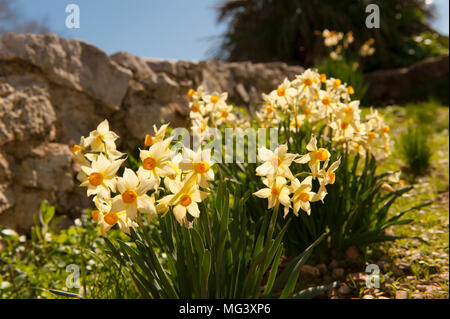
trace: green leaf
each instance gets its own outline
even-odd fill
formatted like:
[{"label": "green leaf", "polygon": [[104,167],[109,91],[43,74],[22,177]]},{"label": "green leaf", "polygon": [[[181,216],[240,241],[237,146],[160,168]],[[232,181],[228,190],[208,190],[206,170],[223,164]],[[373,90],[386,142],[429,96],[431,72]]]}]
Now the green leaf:
[{"label": "green leaf", "polygon": [[83,297],[77,294],[71,293],[64,291],[52,289],[49,289],[49,292],[55,295],[60,296],[71,298],[80,299],[84,299]]}]

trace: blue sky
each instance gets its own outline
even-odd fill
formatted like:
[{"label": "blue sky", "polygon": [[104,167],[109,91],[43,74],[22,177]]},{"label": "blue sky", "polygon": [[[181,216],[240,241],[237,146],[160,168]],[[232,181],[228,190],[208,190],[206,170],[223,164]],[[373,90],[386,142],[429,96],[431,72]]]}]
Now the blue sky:
[{"label": "blue sky", "polygon": [[[216,25],[216,14],[212,8],[220,0],[38,0],[17,0],[13,3],[20,11],[23,16],[39,20],[46,19],[50,29],[64,37],[79,39],[92,43],[109,54],[119,51],[126,51],[139,56],[171,59],[202,60],[210,57],[209,50],[219,43],[218,37],[225,31],[226,25]],[[443,33],[448,35],[449,23],[449,0],[434,0],[433,2],[437,7],[436,13],[437,19],[433,22],[433,26]],[[67,29],[65,25],[66,16],[65,9],[69,3],[78,4],[80,9],[80,29]]]}]

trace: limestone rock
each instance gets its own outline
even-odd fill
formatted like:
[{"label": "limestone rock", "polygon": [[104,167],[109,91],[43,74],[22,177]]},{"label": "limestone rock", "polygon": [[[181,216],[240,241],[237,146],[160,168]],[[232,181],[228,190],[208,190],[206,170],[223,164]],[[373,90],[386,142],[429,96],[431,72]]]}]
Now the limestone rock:
[{"label": "limestone rock", "polygon": [[102,51],[92,45],[82,41],[77,41],[60,38],[54,34],[40,35],[7,33],[0,40],[0,60],[11,60],[18,59],[31,64],[45,72],[51,81],[85,93],[113,108],[117,108],[121,103],[127,89],[131,75],[130,71],[119,66]]}]

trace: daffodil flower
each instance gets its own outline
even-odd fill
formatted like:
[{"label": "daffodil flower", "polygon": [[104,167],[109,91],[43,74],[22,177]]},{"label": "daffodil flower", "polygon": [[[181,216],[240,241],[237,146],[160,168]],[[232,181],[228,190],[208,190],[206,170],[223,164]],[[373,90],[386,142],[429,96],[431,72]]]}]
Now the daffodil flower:
[{"label": "daffodil flower", "polygon": [[173,194],[166,196],[159,200],[159,203],[166,207],[173,206],[173,212],[178,222],[182,224],[186,217],[187,211],[192,217],[198,218],[200,214],[198,204],[205,199],[208,195],[208,193],[199,190],[196,184],[191,185],[187,185],[179,181],[174,180],[168,185],[169,189]]},{"label": "daffodil flower", "polygon": [[274,179],[266,178],[262,181],[267,187],[259,190],[252,194],[260,198],[268,198],[268,209],[275,208],[273,209],[278,209],[280,202],[284,206],[285,214],[289,210],[290,204],[290,197],[289,199],[290,190],[288,186],[286,185],[287,181],[283,176],[278,176]]},{"label": "daffodil flower", "polygon": [[214,173],[211,168],[214,162],[211,158],[211,150],[207,149],[202,151],[200,149],[196,152],[186,148],[183,153],[183,160],[179,163],[179,167],[183,172],[187,174],[186,178],[187,180],[191,179],[196,181],[196,183],[202,187],[207,188],[209,187],[209,181],[214,180]]},{"label": "daffodil flower", "polygon": [[117,189],[121,193],[112,199],[112,211],[126,211],[127,216],[133,221],[136,217],[138,211],[144,214],[148,214],[152,219],[156,214],[156,210],[154,204],[154,198],[147,195],[146,193],[152,188],[153,188],[156,181],[155,179],[149,179],[139,178],[134,171],[126,167],[123,176],[117,179]]},{"label": "daffodil flower", "polygon": [[281,109],[285,110],[294,103],[294,98],[297,94],[297,90],[293,87],[292,86],[290,81],[286,78],[285,78],[283,82],[279,85],[277,89],[271,92],[270,97],[274,100],[276,105],[280,107]]},{"label": "daffodil flower", "polygon": [[289,179],[294,179],[289,167],[297,155],[298,154],[287,153],[287,144],[282,144],[276,148],[274,152],[271,151],[264,147],[258,149],[258,156],[260,160],[264,162],[264,163],[256,168],[256,174],[259,176],[283,176]]},{"label": "daffodil flower", "polygon": [[206,105],[206,108],[207,112],[213,112],[218,108],[221,106],[226,105],[226,100],[228,97],[228,93],[225,92],[220,94],[215,92],[216,93],[210,94],[205,94],[202,98]]},{"label": "daffodil flower", "polygon": [[322,192],[316,193],[311,191],[312,189],[312,176],[308,176],[300,183],[298,179],[293,180],[290,189],[293,195],[291,200],[293,204],[293,212],[297,217],[299,209],[301,209],[309,215],[311,214],[311,209],[310,202],[318,201],[323,199],[326,194]]},{"label": "daffodil flower", "polygon": [[105,213],[95,209],[92,213],[93,220],[97,222],[99,226],[101,235],[105,237],[107,236],[107,232],[115,225],[117,224],[122,231],[128,234],[130,233],[130,227],[136,227],[139,225],[128,217],[125,211],[117,212],[111,212]]},{"label": "daffodil flower", "polygon": [[138,174],[150,179],[155,179],[159,182],[156,185],[156,188],[159,184],[160,177],[164,177],[171,174],[175,173],[170,163],[171,153],[167,146],[167,143],[161,142],[157,142],[151,146],[149,150],[140,150],[140,158],[142,162],[142,166],[138,170]]},{"label": "daffodil flower", "polygon": [[164,124],[158,129],[155,124],[153,127],[155,133],[154,136],[150,135],[151,134],[146,134],[144,141],[144,145],[150,147],[155,144],[163,141],[169,124]]},{"label": "daffodil flower", "polygon": [[340,164],[341,160],[340,158],[334,162],[328,167],[328,159],[324,164],[323,169],[319,172],[318,176],[319,175],[318,179],[320,184],[320,192],[322,192],[326,193],[325,185],[334,184],[335,182],[336,176],[334,172],[336,171]]},{"label": "daffodil flower", "polygon": [[108,121],[106,119],[98,125],[96,130],[92,131],[89,136],[85,140],[85,145],[90,146],[93,152],[105,152],[117,150],[116,149],[115,141],[118,137],[118,135],[110,130]]},{"label": "daffodil flower", "polygon": [[116,188],[116,183],[115,176],[117,171],[125,159],[114,160],[110,160],[106,158],[103,154],[100,154],[97,159],[92,162],[91,166],[81,166],[81,169],[84,174],[81,178],[81,186],[87,187],[87,195],[89,196],[99,194],[104,198],[109,197],[110,191],[114,192]]},{"label": "daffodil flower", "polygon": [[218,126],[224,123],[232,123],[236,121],[236,117],[232,112],[232,106],[230,105],[225,104],[225,105],[220,106],[217,108],[215,113],[213,113],[214,115],[215,120],[214,121],[217,126]]},{"label": "daffodil flower", "polygon": [[310,140],[306,148],[309,152],[305,155],[302,156],[298,159],[294,161],[297,163],[304,164],[308,163],[308,165],[311,171],[313,178],[316,178],[320,169],[320,162],[322,161],[324,162],[328,160],[330,156],[330,154],[326,149],[322,148],[317,149],[317,141],[314,135],[313,135]]}]

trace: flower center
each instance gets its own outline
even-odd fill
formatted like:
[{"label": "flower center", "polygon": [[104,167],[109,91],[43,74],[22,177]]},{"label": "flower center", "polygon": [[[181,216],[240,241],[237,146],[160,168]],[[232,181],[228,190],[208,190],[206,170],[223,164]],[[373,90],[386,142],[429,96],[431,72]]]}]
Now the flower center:
[{"label": "flower center", "polygon": [[311,78],[306,78],[304,82],[305,85],[307,86],[311,86],[313,83],[313,79]]},{"label": "flower center", "polygon": [[221,117],[226,118],[228,117],[229,113],[226,111],[222,111],[221,116]]},{"label": "flower center", "polygon": [[189,206],[192,202],[192,200],[190,196],[186,194],[182,195],[180,199],[180,203],[181,205],[187,207],[185,206]]},{"label": "flower center", "polygon": [[99,142],[103,142],[105,138],[104,135],[99,133],[97,137],[97,141]]},{"label": "flower center", "polygon": [[353,112],[353,108],[351,106],[347,106],[344,110],[344,113],[349,114],[351,114]]},{"label": "flower center", "polygon": [[281,88],[278,88],[277,91],[277,95],[281,97],[285,95],[285,89]]},{"label": "flower center", "polygon": [[390,127],[388,126],[384,126],[382,129],[383,132],[385,133],[389,133],[390,129]]},{"label": "flower center", "polygon": [[270,106],[269,106],[265,108],[267,114],[271,114],[273,112],[273,108]]},{"label": "flower center", "polygon": [[350,124],[346,122],[342,122],[341,125],[341,129],[345,131],[348,127],[349,125]]},{"label": "flower center", "polygon": [[72,149],[72,153],[75,154],[77,152],[82,150],[82,147],[79,145],[74,145]]},{"label": "flower center", "polygon": [[334,87],[336,88],[340,86],[341,84],[341,80],[340,79],[336,79],[334,82]]},{"label": "flower center", "polygon": [[348,86],[347,89],[349,94],[351,95],[355,93],[355,92],[352,86]]},{"label": "flower center", "polygon": [[93,210],[92,213],[92,218],[96,223],[99,219],[99,217],[100,211],[98,210]]},{"label": "flower center", "polygon": [[136,199],[137,198],[137,194],[135,190],[127,190],[122,194],[122,198],[123,202],[129,204],[133,203]]},{"label": "flower center", "polygon": [[189,89],[187,94],[191,99],[192,97],[196,92],[195,90],[191,89]]},{"label": "flower center", "polygon": [[196,162],[195,167],[196,172],[201,174],[206,173],[209,169],[210,168],[209,164],[203,161],[199,162],[201,163],[197,163]]},{"label": "flower center", "polygon": [[368,134],[368,138],[371,140],[373,140],[376,136],[377,135],[373,132],[369,132]]},{"label": "flower center", "polygon": [[300,104],[301,106],[305,106],[306,104],[306,100],[307,99],[303,98],[300,100]]},{"label": "flower center", "polygon": [[291,121],[291,127],[298,128],[302,127],[301,126],[301,124],[297,119],[296,121],[295,119]]},{"label": "flower center", "polygon": [[321,161],[325,161],[327,160],[329,156],[327,150],[323,148],[321,148],[317,151],[316,155],[318,160]]},{"label": "flower center", "polygon": [[311,114],[312,110],[311,112],[311,108],[307,108],[304,110],[304,114],[307,115]]},{"label": "flower center", "polygon": [[300,192],[299,198],[298,196],[299,200],[300,200],[304,202],[308,202],[310,198],[310,195],[308,193],[304,192],[302,192],[301,194]]},{"label": "flower center", "polygon": [[199,112],[199,106],[195,104],[196,105],[192,105],[191,110],[191,111],[195,113]]},{"label": "flower center", "polygon": [[275,197],[278,197],[279,196],[281,191],[279,187],[275,186],[271,189],[271,195]]},{"label": "flower center", "polygon": [[328,97],[324,97],[322,100],[322,103],[327,106],[331,105],[330,104],[330,99]]},{"label": "flower center", "polygon": [[89,176],[89,183],[93,186],[98,186],[102,184],[103,180],[103,175],[100,173],[91,173]]},{"label": "flower center", "polygon": [[281,165],[282,161],[280,158],[281,157],[275,156],[273,157],[272,157],[270,161],[273,167],[277,168],[277,167]]},{"label": "flower center", "polygon": [[151,135],[147,134],[145,137],[145,138],[144,142],[145,146],[151,146],[153,143],[153,137]]},{"label": "flower center", "polygon": [[334,172],[330,172],[329,174],[328,172],[328,176],[330,179],[329,184],[334,184],[335,182],[335,174]]},{"label": "flower center", "polygon": [[211,95],[210,102],[214,104],[218,102],[219,100],[218,96],[213,95],[212,97]]},{"label": "flower center", "polygon": [[153,158],[149,157],[143,160],[143,165],[142,165],[144,169],[149,170],[153,170],[157,165],[157,163]]},{"label": "flower center", "polygon": [[322,83],[325,83],[327,78],[326,75],[327,74],[320,74],[320,79]]},{"label": "flower center", "polygon": [[119,218],[117,213],[113,212],[111,212],[106,215],[105,214],[104,220],[106,223],[112,226],[116,224]]}]

